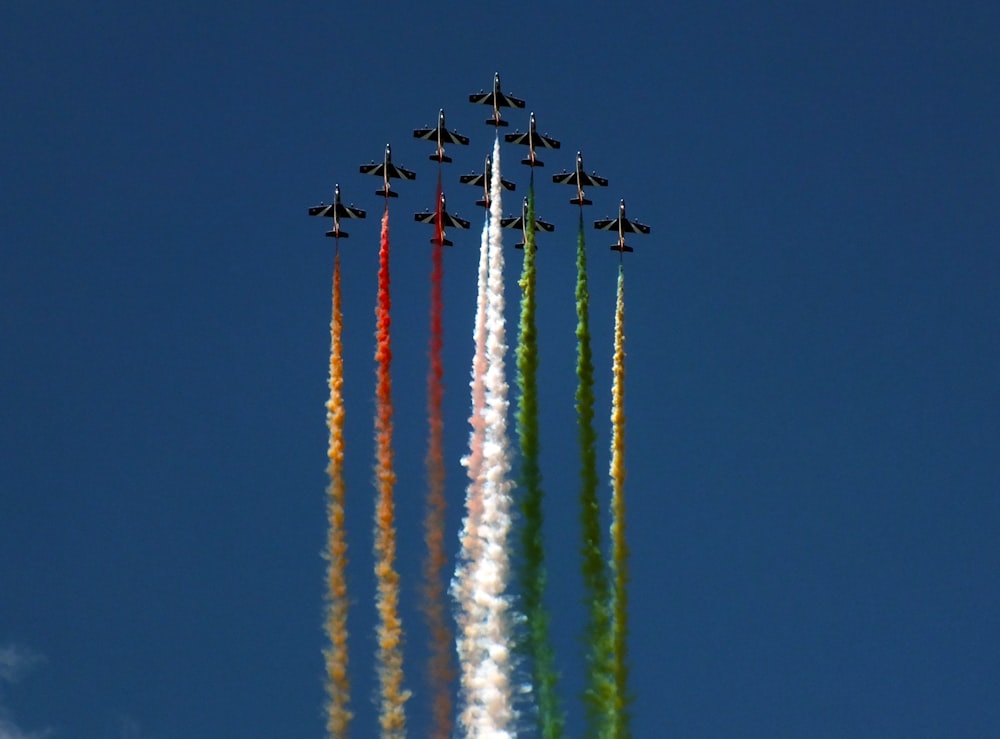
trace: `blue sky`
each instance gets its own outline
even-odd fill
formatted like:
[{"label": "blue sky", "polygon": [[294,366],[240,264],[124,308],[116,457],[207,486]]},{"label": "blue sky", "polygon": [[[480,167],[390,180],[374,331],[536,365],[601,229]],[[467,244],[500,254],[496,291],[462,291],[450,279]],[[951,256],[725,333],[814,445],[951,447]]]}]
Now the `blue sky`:
[{"label": "blue sky", "polygon": [[[1,333],[5,420],[0,429],[0,725],[13,736],[118,737],[319,736],[322,731],[322,620],[327,368],[331,245],[305,208],[330,198],[335,181],[370,218],[350,225],[343,251],[355,736],[374,733],[371,545],[377,181],[356,171],[392,142],[395,160],[419,173],[392,206],[397,492],[411,736],[421,736],[430,711],[421,694],[425,635],[416,607],[423,497],[429,229],[411,220],[435,199],[431,146],[411,137],[444,106],[450,126],[473,138],[444,172],[449,209],[480,224],[475,192],[456,177],[479,168],[493,140],[486,110],[466,102],[500,70],[506,90],[527,100],[541,129],[564,143],[538,173],[538,214],[558,229],[540,237],[538,259],[542,469],[556,646],[571,735],[580,733],[581,658],[573,394],[573,192],[548,182],[582,148],[587,166],[612,180],[587,213],[589,221],[612,214],[619,198],[653,230],[627,259],[629,541],[633,559],[631,657],[635,736],[988,736],[1000,731],[999,497],[1000,193],[999,10],[982,3],[694,4],[683,6],[512,3],[430,11],[424,6],[299,4],[293,11],[262,3],[141,7],[111,0],[90,5],[15,3],[0,11]],[[452,530],[457,533],[461,504],[478,233],[453,232],[445,267],[445,414]],[[606,469],[615,265],[606,234],[588,230],[601,470]],[[503,174],[519,184],[504,210],[517,212],[528,171],[506,147]],[[519,253],[509,251],[508,304],[516,304]],[[508,116],[523,131],[528,110]]]}]

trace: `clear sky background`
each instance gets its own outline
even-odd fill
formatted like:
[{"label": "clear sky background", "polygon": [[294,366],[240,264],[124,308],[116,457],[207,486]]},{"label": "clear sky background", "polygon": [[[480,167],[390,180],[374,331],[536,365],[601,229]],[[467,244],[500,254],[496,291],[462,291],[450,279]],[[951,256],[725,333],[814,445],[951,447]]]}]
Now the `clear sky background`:
[{"label": "clear sky background", "polygon": [[[558,227],[538,240],[542,468],[554,633],[571,736],[581,733],[582,619],[573,387],[575,206],[549,176],[572,165],[576,149],[612,186],[592,192],[588,221],[614,214],[619,197],[652,231],[626,259],[628,528],[632,553],[631,658],[635,737],[983,737],[1000,735],[1000,396],[1000,66],[998,5],[986,3],[607,3],[412,4],[132,3],[7,3],[0,12],[0,640],[0,733],[5,737],[314,737],[322,735],[326,424],[332,243],[306,208],[331,198],[334,182],[370,219],[348,223],[343,252],[354,736],[373,736],[372,428],[379,182],[357,172],[392,142],[395,161],[419,172],[392,204],[397,490],[410,735],[422,736],[430,716],[422,674],[426,636],[416,605],[420,569],[431,229],[411,217],[434,204],[432,146],[411,136],[445,107],[449,126],[473,138],[444,170],[449,209],[474,222],[445,256],[445,416],[452,554],[462,506],[480,208],[457,176],[478,169],[493,142],[487,108],[466,102],[500,70],[505,90],[529,101],[509,128],[526,128],[529,109],[564,148],[542,154],[537,214]],[[607,234],[588,229],[601,472],[607,471],[615,256]],[[504,210],[515,214],[528,181],[520,150],[504,147],[503,174],[519,184]],[[508,250],[509,344],[514,347],[520,253]]]}]

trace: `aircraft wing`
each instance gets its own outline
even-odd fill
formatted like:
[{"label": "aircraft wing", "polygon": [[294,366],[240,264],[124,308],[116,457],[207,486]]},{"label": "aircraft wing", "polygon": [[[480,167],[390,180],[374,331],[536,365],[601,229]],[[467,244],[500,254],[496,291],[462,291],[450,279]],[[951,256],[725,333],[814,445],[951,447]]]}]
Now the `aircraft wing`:
[{"label": "aircraft wing", "polygon": [[351,206],[340,205],[337,212],[340,218],[360,218],[362,219],[366,217],[366,213],[364,210]]},{"label": "aircraft wing", "polygon": [[607,219],[599,220],[594,222],[594,228],[600,230],[606,230],[610,231],[618,229],[618,225],[619,219],[615,218],[616,219]]},{"label": "aircraft wing", "polygon": [[333,217],[334,206],[330,205],[320,204],[322,205],[310,207],[307,212],[311,216],[320,216]]},{"label": "aircraft wing", "polygon": [[[484,174],[469,174],[467,175],[461,175],[459,181],[464,184],[469,184],[477,186],[483,186],[487,184]],[[516,189],[516,184],[501,178],[501,186],[508,191],[512,191]]]},{"label": "aircraft wing", "polygon": [[580,182],[579,184],[592,187],[598,186],[603,187],[608,186],[608,180],[595,174],[581,173]]},{"label": "aircraft wing", "polygon": [[504,138],[506,142],[522,145],[529,145],[531,138],[530,132],[521,133],[515,132],[516,133],[505,134]]},{"label": "aircraft wing", "polygon": [[552,232],[556,229],[554,225],[536,218],[535,223],[536,229],[541,230],[547,232]]},{"label": "aircraft wing", "polygon": [[577,174],[574,170],[573,172],[563,172],[555,174],[552,177],[553,183],[560,184],[579,185]]},{"label": "aircraft wing", "polygon": [[500,223],[501,227],[506,228],[521,228],[523,223],[523,219],[520,215],[516,217],[511,217],[501,218]]},{"label": "aircraft wing", "polygon": [[633,221],[625,219],[622,224],[622,232],[648,234],[650,233],[650,227],[637,221]]},{"label": "aircraft wing", "polygon": [[382,175],[384,170],[384,164],[370,163],[372,164],[361,165],[359,169],[361,174],[370,174],[378,176]]},{"label": "aircraft wing", "polygon": [[525,101],[506,94],[502,92],[496,94],[492,91],[475,93],[469,95],[469,102],[478,104],[495,105],[498,107],[504,107],[525,108]]},{"label": "aircraft wing", "polygon": [[535,133],[534,142],[535,147],[557,149],[561,146],[560,142],[547,136]]},{"label": "aircraft wing", "polygon": [[467,229],[470,227],[470,222],[454,215],[450,215],[446,213],[442,213],[442,224],[449,227]]},{"label": "aircraft wing", "polygon": [[388,177],[393,178],[397,178],[409,180],[414,180],[416,176],[415,172],[411,171],[399,166],[389,163],[388,168]]}]

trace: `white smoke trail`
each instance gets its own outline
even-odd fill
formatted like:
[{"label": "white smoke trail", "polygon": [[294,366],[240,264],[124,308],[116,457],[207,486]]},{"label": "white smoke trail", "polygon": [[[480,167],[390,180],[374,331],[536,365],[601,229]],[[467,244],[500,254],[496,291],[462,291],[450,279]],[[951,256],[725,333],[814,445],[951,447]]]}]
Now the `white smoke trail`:
[{"label": "white smoke trail", "polygon": [[452,594],[459,606],[458,617],[457,648],[461,672],[461,687],[464,707],[461,722],[467,729],[477,723],[474,685],[481,654],[476,647],[479,626],[485,618],[483,607],[474,596],[473,570],[479,558],[481,549],[480,526],[482,515],[482,486],[480,482],[485,434],[485,394],[484,379],[486,372],[486,325],[489,235],[489,218],[488,213],[482,232],[478,279],[477,306],[474,332],[475,352],[472,367],[471,391],[472,399],[470,453],[461,460],[468,472],[469,481],[466,500],[466,515],[463,521],[460,559],[452,585]]},{"label": "white smoke trail", "polygon": [[509,478],[510,463],[506,425],[508,406],[504,359],[507,348],[505,334],[502,230],[499,223],[502,215],[499,136],[494,145],[488,242],[488,264],[485,317],[486,339],[485,347],[486,369],[483,379],[485,402],[482,414],[484,426],[481,466],[478,477],[481,499],[475,558],[471,563],[469,577],[471,606],[464,612],[471,618],[464,626],[462,650],[468,650],[471,656],[468,673],[463,670],[463,694],[465,705],[461,721],[469,738],[510,739],[515,716],[512,704],[510,619],[507,586],[509,567],[507,536],[510,526],[511,482]]}]

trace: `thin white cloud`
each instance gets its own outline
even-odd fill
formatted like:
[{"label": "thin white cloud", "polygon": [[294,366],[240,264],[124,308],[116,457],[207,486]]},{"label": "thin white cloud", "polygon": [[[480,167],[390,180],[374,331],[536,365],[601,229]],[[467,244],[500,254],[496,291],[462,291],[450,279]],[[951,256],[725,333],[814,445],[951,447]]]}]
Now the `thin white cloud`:
[{"label": "thin white cloud", "polygon": [[[0,645],[0,681],[8,683],[16,683],[26,674],[46,660],[43,656],[25,647],[14,644]],[[0,739],[5,739],[1,733]]]},{"label": "thin white cloud", "polygon": [[15,644],[0,645],[0,739],[44,739],[52,735],[51,729],[47,729],[31,731],[20,728],[15,722],[6,704],[4,692],[4,685],[15,684],[31,671],[45,662],[45,657],[23,646]]}]

